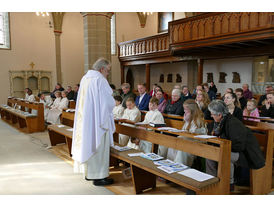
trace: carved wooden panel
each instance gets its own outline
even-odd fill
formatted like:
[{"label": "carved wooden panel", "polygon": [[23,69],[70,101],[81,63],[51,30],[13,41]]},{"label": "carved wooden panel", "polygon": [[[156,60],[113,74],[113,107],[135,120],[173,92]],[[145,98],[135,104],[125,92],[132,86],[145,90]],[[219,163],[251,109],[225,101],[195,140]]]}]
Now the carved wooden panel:
[{"label": "carved wooden panel", "polygon": [[212,18],[207,18],[205,21],[205,35],[206,39],[207,37],[211,37],[213,34],[213,29]]},{"label": "carved wooden panel", "polygon": [[193,23],[192,32],[192,38],[193,40],[198,38],[198,26],[199,22],[197,21]]},{"label": "carved wooden panel", "polygon": [[204,28],[204,24],[205,22],[203,18],[202,20],[200,20],[199,24],[198,37],[199,39],[204,38],[204,32],[205,34]]},{"label": "carved wooden panel", "polygon": [[245,12],[244,14],[243,12],[240,18],[240,26],[241,24],[240,29],[241,31],[245,31],[249,29],[249,17],[248,13]]},{"label": "carved wooden panel", "polygon": [[223,34],[228,33],[228,26],[229,24],[228,15],[225,14],[223,17],[221,25],[221,33]]},{"label": "carved wooden panel", "polygon": [[[202,46],[199,41],[203,42],[206,38],[213,41],[209,44],[215,45],[214,37],[218,38],[218,45],[229,41],[237,41],[238,39],[234,38],[236,34],[239,41],[243,41],[247,36],[248,32],[252,32],[256,31],[263,32],[269,32],[269,30],[262,30],[262,29],[274,27],[274,12],[213,12],[211,13],[207,13],[193,17],[169,22],[169,33],[160,34],[119,44],[120,48],[120,57],[128,57],[128,56],[149,54],[153,53],[155,56],[159,52],[168,51],[170,47],[175,50],[182,49],[187,42],[188,48],[200,47]],[[242,31],[246,35],[239,35]],[[225,36],[224,40],[220,39],[223,36]],[[172,48],[173,46],[177,48]]]},{"label": "carved wooden panel", "polygon": [[186,41],[192,40],[191,39],[191,25],[192,27],[191,22],[188,22],[185,26],[183,34],[185,42]]},{"label": "carved wooden panel", "polygon": [[212,22],[215,22],[213,23],[214,25],[214,35],[218,35],[221,34],[221,25],[222,17],[220,16],[218,16],[214,19],[216,20]]},{"label": "carved wooden panel", "polygon": [[180,24],[182,25],[179,25],[179,30],[178,28],[179,34],[179,42],[183,41],[184,39],[184,27],[183,29],[184,25]]},{"label": "carved wooden panel", "polygon": [[253,29],[258,27],[259,23],[259,17],[258,12],[251,12],[250,15],[250,29]]},{"label": "carved wooden panel", "polygon": [[268,25],[270,22],[270,18],[269,13],[261,12],[259,12],[259,27],[263,27]]},{"label": "carved wooden panel", "polygon": [[239,22],[239,13],[235,13],[231,15],[230,20],[229,28],[229,32],[239,32],[240,23]]}]

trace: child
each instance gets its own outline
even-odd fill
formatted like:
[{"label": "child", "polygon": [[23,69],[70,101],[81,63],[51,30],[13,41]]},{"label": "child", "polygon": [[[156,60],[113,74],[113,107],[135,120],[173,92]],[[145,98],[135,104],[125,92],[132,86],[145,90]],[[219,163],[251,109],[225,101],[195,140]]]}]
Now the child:
[{"label": "child", "polygon": [[[243,112],[243,116],[259,117],[259,115],[260,117],[259,112],[257,108],[257,103],[255,99],[252,99],[247,101],[247,105]],[[255,121],[260,122],[260,120],[258,119],[248,118],[244,117],[245,120]]]},{"label": "child", "polygon": [[[141,123],[147,124],[151,123],[158,124],[165,124],[164,119],[161,113],[157,108],[158,108],[159,101],[156,97],[152,97],[149,102],[149,111],[145,116],[145,118],[143,122]],[[146,153],[150,153],[152,148],[152,143],[147,141],[136,139],[134,143],[135,143],[134,147],[132,148],[138,148],[138,144],[140,150]],[[128,144],[128,146],[132,146],[130,145]]]},{"label": "child", "polygon": [[[185,112],[184,115],[184,126],[183,124],[182,130],[186,130],[186,132],[198,134],[207,134],[207,127],[205,122],[204,119],[202,111],[199,108],[197,103],[193,99],[189,99],[184,102],[183,107]],[[168,148],[167,157],[169,159],[176,162],[184,164],[190,167],[191,167],[194,161],[195,157],[194,155],[178,150],[172,149],[173,148]],[[182,137],[178,136],[180,137],[178,138],[184,138]]]},{"label": "child", "polygon": [[[124,111],[124,115],[123,113],[122,119],[127,120],[133,124],[140,121],[141,119],[141,113],[137,107],[136,107],[133,97],[132,99],[131,97],[126,100],[126,107],[127,107]],[[121,134],[119,134],[119,144],[123,145],[121,146],[126,146],[128,144],[129,140],[129,136]],[[131,126],[130,124],[122,123],[125,125]]]},{"label": "child", "polygon": [[62,113],[62,111],[63,109],[68,107],[68,104],[69,102],[66,96],[67,96],[67,92],[65,91],[59,92],[61,91],[56,91],[55,94],[56,98],[50,110],[49,111],[47,116],[46,121],[52,124],[60,124],[60,116]]},{"label": "child", "polygon": [[122,103],[122,97],[120,96],[114,96],[116,106],[113,108],[113,113],[114,119],[117,119],[122,118],[124,111],[125,110],[121,103]]}]

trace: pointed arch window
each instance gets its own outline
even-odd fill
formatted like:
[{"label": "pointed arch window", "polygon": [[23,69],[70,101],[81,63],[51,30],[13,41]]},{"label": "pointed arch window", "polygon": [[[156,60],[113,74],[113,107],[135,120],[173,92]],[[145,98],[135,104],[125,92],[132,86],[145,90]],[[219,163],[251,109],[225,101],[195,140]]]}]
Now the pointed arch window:
[{"label": "pointed arch window", "polygon": [[9,13],[7,12],[0,12],[0,49],[10,49],[10,39],[9,22]]}]

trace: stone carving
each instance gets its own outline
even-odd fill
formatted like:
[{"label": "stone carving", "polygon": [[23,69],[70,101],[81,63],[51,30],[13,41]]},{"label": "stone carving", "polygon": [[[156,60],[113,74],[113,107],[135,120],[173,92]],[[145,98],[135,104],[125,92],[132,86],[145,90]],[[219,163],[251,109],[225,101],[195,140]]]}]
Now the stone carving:
[{"label": "stone carving", "polygon": [[226,79],[225,79],[227,75],[225,72],[220,72],[219,75],[220,73],[219,79],[219,83],[226,83]]},{"label": "stone carving", "polygon": [[172,81],[173,75],[172,74],[168,74],[167,78],[167,82],[174,82]]},{"label": "stone carving", "polygon": [[182,82],[182,78],[180,74],[176,74],[176,83],[178,83]]},{"label": "stone carving", "polygon": [[237,72],[232,72],[233,74],[233,78],[232,83],[241,83],[240,76],[241,75]]},{"label": "stone carving", "polygon": [[161,74],[160,77],[159,83],[160,81],[160,83],[164,83],[164,74]]},{"label": "stone carving", "polygon": [[207,73],[207,83],[214,82],[213,79],[213,73]]}]

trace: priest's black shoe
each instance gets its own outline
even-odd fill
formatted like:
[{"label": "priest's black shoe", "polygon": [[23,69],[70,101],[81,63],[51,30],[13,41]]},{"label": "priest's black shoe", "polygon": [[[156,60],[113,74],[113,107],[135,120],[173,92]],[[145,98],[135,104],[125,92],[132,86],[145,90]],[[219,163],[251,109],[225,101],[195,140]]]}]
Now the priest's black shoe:
[{"label": "priest's black shoe", "polygon": [[95,179],[88,179],[85,175],[85,180],[89,181],[93,181]]},{"label": "priest's black shoe", "polygon": [[93,184],[96,186],[101,186],[113,184],[113,182],[114,182],[112,178],[106,178],[102,179],[97,179],[93,181]]}]

